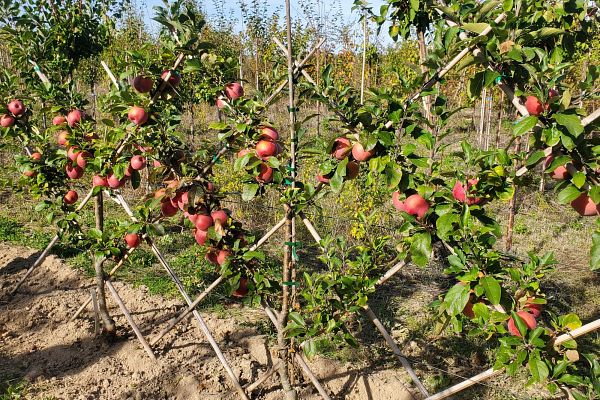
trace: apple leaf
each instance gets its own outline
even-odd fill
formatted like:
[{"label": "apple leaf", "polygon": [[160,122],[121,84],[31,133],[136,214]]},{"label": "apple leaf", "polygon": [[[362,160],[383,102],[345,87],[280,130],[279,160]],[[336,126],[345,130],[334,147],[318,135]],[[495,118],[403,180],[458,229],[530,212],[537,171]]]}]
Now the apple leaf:
[{"label": "apple leaf", "polygon": [[258,193],[259,185],[257,184],[246,184],[243,186],[242,199],[245,201],[249,201],[253,199],[256,195],[257,191]]},{"label": "apple leaf", "polygon": [[584,128],[579,117],[573,114],[555,114],[553,117],[558,124],[565,127],[573,136],[578,137],[584,130]]},{"label": "apple leaf", "polygon": [[527,133],[537,125],[538,121],[538,117],[534,116],[529,116],[520,120],[514,125],[513,130],[513,135],[518,137],[523,135]]},{"label": "apple leaf", "polygon": [[438,237],[444,240],[448,239],[449,235],[454,229],[454,223],[458,224],[459,220],[459,216],[452,212],[448,212],[437,219],[436,223],[437,233]]},{"label": "apple leaf", "polygon": [[571,180],[574,185],[579,189],[581,189],[584,185],[586,181],[586,176],[583,172],[579,171],[578,171],[572,176]]},{"label": "apple leaf", "polygon": [[477,34],[481,34],[484,30],[490,27],[490,25],[486,23],[464,23],[466,24],[462,24],[462,28],[466,30]]},{"label": "apple leaf", "polygon": [[411,244],[410,249],[412,260],[417,266],[421,267],[425,267],[429,260],[431,253],[432,249],[431,244],[431,235],[427,232],[421,232],[413,235]]},{"label": "apple leaf", "polygon": [[564,189],[559,192],[557,196],[557,199],[560,204],[566,204],[578,198],[581,194],[581,192],[573,185],[569,185]]},{"label": "apple leaf", "polygon": [[491,276],[485,276],[480,279],[480,283],[483,287],[487,298],[493,305],[499,304],[501,296],[501,286],[495,278]]},{"label": "apple leaf", "polygon": [[469,299],[469,287],[463,284],[457,283],[447,292],[444,298],[444,303],[446,303],[446,307],[448,312],[451,316],[455,316],[461,313],[464,309]]},{"label": "apple leaf", "polygon": [[533,380],[535,382],[542,382],[546,380],[549,374],[548,366],[540,359],[536,357],[531,356],[528,362],[528,366]]}]

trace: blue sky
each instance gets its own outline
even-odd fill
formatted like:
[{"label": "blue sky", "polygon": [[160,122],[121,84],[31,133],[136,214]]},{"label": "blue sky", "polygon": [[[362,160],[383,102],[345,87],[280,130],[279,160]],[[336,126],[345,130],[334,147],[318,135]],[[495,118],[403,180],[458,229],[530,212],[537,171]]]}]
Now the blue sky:
[{"label": "blue sky", "polygon": [[[358,17],[357,12],[352,13],[353,0],[320,0],[321,6],[322,23],[325,24],[335,15],[337,15],[356,29],[362,29],[358,23]],[[230,16],[231,20],[235,21],[235,29],[239,30],[243,27],[242,16],[239,4],[241,0],[199,0],[205,12],[210,16],[223,15]],[[162,0],[135,0],[137,7],[144,15],[146,21],[152,31],[154,31],[155,23],[150,19],[153,14],[153,6],[158,5],[162,5]],[[307,3],[300,0],[291,0],[292,18],[298,18],[305,24],[310,23],[304,11],[303,13],[303,6]],[[285,4],[284,0],[277,0],[273,1],[267,1],[270,12],[278,10],[282,18],[285,14]],[[378,40],[386,44],[391,42],[383,30]],[[377,10],[384,0],[372,0],[368,3]],[[217,4],[222,4],[223,12],[219,12]],[[249,4],[252,0],[246,0]],[[316,0],[314,0],[310,3],[316,3]]]}]

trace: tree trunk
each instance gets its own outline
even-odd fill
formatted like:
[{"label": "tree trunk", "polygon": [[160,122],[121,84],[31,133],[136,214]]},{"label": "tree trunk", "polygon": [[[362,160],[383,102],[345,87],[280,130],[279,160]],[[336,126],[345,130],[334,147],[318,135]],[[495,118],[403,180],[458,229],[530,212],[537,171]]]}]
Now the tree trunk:
[{"label": "tree trunk", "polygon": [[[424,64],[427,57],[427,50],[425,42],[424,34],[424,30],[418,30],[418,41],[419,51],[420,65],[421,71],[426,78],[428,72],[428,68]],[[431,114],[431,100],[429,96],[423,97],[423,103],[425,116],[430,122],[432,121]]]},{"label": "tree trunk", "polygon": [[368,40],[367,23],[367,18],[364,14],[363,25],[363,52],[362,57],[361,80],[361,85],[360,98],[361,104],[364,104],[364,97],[366,65],[366,52]]}]

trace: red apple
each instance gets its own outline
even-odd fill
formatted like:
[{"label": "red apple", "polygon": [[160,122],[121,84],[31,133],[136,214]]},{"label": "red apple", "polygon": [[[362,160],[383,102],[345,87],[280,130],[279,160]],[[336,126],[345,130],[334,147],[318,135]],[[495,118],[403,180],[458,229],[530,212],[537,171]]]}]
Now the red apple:
[{"label": "red apple", "polygon": [[26,177],[31,178],[35,176],[36,176],[37,172],[30,169],[27,170],[22,174]]},{"label": "red apple", "polygon": [[322,175],[318,174],[316,175],[316,179],[320,182],[324,184],[329,184],[330,182],[330,178],[328,178]]},{"label": "red apple", "polygon": [[194,236],[197,243],[202,246],[205,244],[208,237],[208,233],[209,232],[198,229],[195,229],[195,231]]},{"label": "red apple", "polygon": [[[528,312],[523,310],[524,311],[518,311],[517,314],[525,323],[528,329],[533,329],[538,325],[533,315]],[[519,331],[513,318],[511,316],[508,321],[508,330],[513,336],[522,337],[521,333]]]},{"label": "red apple", "polygon": [[22,115],[25,111],[25,107],[22,101],[21,100],[17,100],[15,99],[10,102],[7,107],[9,112],[13,114],[14,116],[18,116]]},{"label": "red apple", "polygon": [[465,306],[465,307],[462,312],[463,314],[464,315],[470,319],[476,318],[473,310],[473,304],[470,299]]},{"label": "red apple", "polygon": [[259,158],[264,159],[265,159],[271,156],[275,156],[277,154],[278,150],[278,149],[275,143],[270,141],[265,140],[261,140],[257,143],[256,148],[256,152]]},{"label": "red apple", "polygon": [[273,175],[273,169],[269,166],[268,165],[264,163],[260,165],[260,171],[257,177],[256,178],[257,181],[261,183],[268,183],[272,181]]},{"label": "red apple", "polygon": [[529,312],[536,318],[540,316],[543,309],[543,304],[534,303],[535,298],[531,297],[529,297],[526,301],[526,303],[524,307],[525,310]]},{"label": "red apple", "polygon": [[128,248],[137,248],[140,244],[141,240],[140,236],[136,233],[130,233],[125,235],[124,239],[126,243]]},{"label": "red apple", "polygon": [[107,182],[109,187],[113,189],[117,189],[123,186],[126,182],[127,178],[124,176],[123,178],[119,179],[114,174],[110,173],[107,177]]},{"label": "red apple", "polygon": [[352,150],[351,142],[346,138],[340,137],[334,140],[332,150],[332,156],[338,160],[344,160]]},{"label": "red apple", "polygon": [[11,127],[15,124],[16,120],[13,116],[6,114],[5,114],[1,117],[0,118],[0,126],[4,127],[6,128]]},{"label": "red apple", "polygon": [[130,163],[131,167],[135,170],[140,170],[146,167],[146,161],[144,157],[140,155],[136,155],[131,158]]},{"label": "red apple", "polygon": [[558,90],[554,89],[550,89],[548,93],[548,98],[551,99],[560,95],[560,92]]},{"label": "red apple", "polygon": [[565,166],[559,166],[554,169],[551,174],[551,178],[557,180],[563,180],[567,179],[570,175],[567,170]]},{"label": "red apple", "polygon": [[66,117],[62,115],[58,115],[54,117],[52,121],[52,124],[56,126],[61,125],[66,123],[67,121]]},{"label": "red apple", "polygon": [[60,146],[68,146],[69,142],[68,139],[69,133],[66,131],[59,131],[57,137],[57,144]]},{"label": "red apple", "polygon": [[214,264],[218,264],[218,250],[214,248],[211,248],[206,252],[205,259]]},{"label": "red apple", "polygon": [[171,200],[172,205],[179,208],[180,210],[184,211],[186,207],[189,203],[189,192],[185,191],[184,192],[180,192],[175,195]]},{"label": "red apple", "polygon": [[128,115],[128,119],[135,124],[139,126],[139,125],[143,125],[148,119],[148,115],[144,109],[138,106],[134,106],[129,110]]},{"label": "red apple", "polygon": [[593,201],[586,193],[582,193],[579,197],[571,202],[571,206],[582,216],[591,216],[600,215],[600,206],[597,206]]},{"label": "red apple", "polygon": [[70,164],[67,164],[65,169],[66,169],[67,176],[71,179],[78,179],[82,177],[84,173],[84,170],[80,167],[76,165],[74,166]]},{"label": "red apple", "polygon": [[196,228],[202,230],[207,231],[210,227],[214,225],[214,222],[212,217],[208,215],[204,215],[200,214],[195,218],[195,224]]},{"label": "red apple", "polygon": [[226,107],[227,104],[223,98],[219,97],[216,101],[216,106],[219,108],[217,109],[222,109]]},{"label": "red apple", "polygon": [[526,98],[525,105],[526,109],[529,114],[535,116],[539,116],[544,110],[544,108],[540,101],[534,96],[529,96]]},{"label": "red apple", "polygon": [[242,149],[237,153],[237,157],[240,158],[246,155],[247,154],[252,153],[252,150],[250,149]]},{"label": "red apple", "polygon": [[218,253],[217,258],[217,262],[219,265],[223,265],[228,257],[231,255],[231,252],[227,250],[220,250]]},{"label": "red apple", "polygon": [[78,196],[77,192],[73,190],[69,190],[64,196],[63,199],[64,203],[69,205],[73,204],[78,200]]},{"label": "red apple", "polygon": [[67,122],[70,127],[73,127],[81,121],[83,115],[81,111],[76,109],[74,109],[69,112],[67,116]]},{"label": "red apple", "polygon": [[81,151],[77,146],[73,146],[69,148],[67,152],[67,156],[71,161],[75,161],[81,152]]},{"label": "red apple", "polygon": [[239,283],[239,287],[231,294],[235,297],[245,297],[248,293],[248,282],[247,278],[243,277],[241,277]]},{"label": "red apple", "polygon": [[42,154],[38,152],[35,152],[31,154],[31,158],[35,161],[38,161],[42,159]]},{"label": "red apple", "polygon": [[452,192],[455,199],[460,202],[465,203],[469,205],[473,205],[481,203],[482,199],[477,197],[472,197],[468,196],[468,194],[474,186],[478,183],[478,179],[474,178],[467,181],[467,187],[465,190],[465,186],[461,182],[457,181],[454,186]]},{"label": "red apple", "polygon": [[215,223],[218,222],[223,226],[226,226],[228,221],[228,215],[226,211],[221,209],[212,212],[211,215],[212,218]]},{"label": "red apple", "polygon": [[227,97],[231,100],[235,100],[243,96],[244,92],[243,88],[241,84],[237,82],[232,82],[234,83],[230,83],[225,86],[225,93]]},{"label": "red apple", "polygon": [[[181,81],[181,77],[177,71],[173,70],[171,70],[171,75],[168,81],[169,84],[173,87],[177,87]],[[169,70],[164,70],[161,75],[161,79],[165,80],[169,72]]]},{"label": "red apple", "polygon": [[124,173],[124,176],[128,178],[132,178],[131,177],[135,170],[130,166],[132,165],[128,165]]},{"label": "red apple", "polygon": [[164,217],[171,217],[177,214],[178,209],[176,207],[172,205],[170,201],[166,201],[161,203],[161,211]]},{"label": "red apple", "polygon": [[135,77],[133,81],[133,85],[134,89],[140,93],[146,93],[151,91],[153,86],[153,82],[152,78],[141,75]]},{"label": "red apple", "polygon": [[405,211],[409,214],[417,216],[417,218],[422,218],[426,214],[430,207],[429,203],[422,197],[418,194],[413,194],[405,199],[404,204]]},{"label": "red apple", "polygon": [[363,145],[358,142],[357,141],[352,148],[352,154],[355,160],[360,161],[366,161],[372,157],[375,153],[374,149],[369,151],[366,151],[363,146]]},{"label": "red apple", "polygon": [[278,132],[274,129],[270,127],[262,127],[260,131],[260,139],[267,140],[269,140],[275,142],[279,140],[279,136]]},{"label": "red apple", "polygon": [[350,180],[354,179],[358,176],[360,167],[358,163],[354,161],[350,161],[347,165],[345,180]]},{"label": "red apple", "polygon": [[108,188],[109,186],[106,177],[102,177],[98,175],[94,175],[92,181],[93,187],[100,186],[106,187]]},{"label": "red apple", "polygon": [[210,193],[214,193],[215,191],[215,187],[213,183],[211,182],[207,182],[206,185],[205,190],[206,188],[206,192]]},{"label": "red apple", "polygon": [[399,191],[395,191],[392,195],[392,202],[395,208],[399,211],[406,211],[405,207],[404,202],[400,200],[400,193]]},{"label": "red apple", "polygon": [[91,158],[93,156],[87,151],[82,151],[77,155],[76,160],[77,165],[81,168],[85,168],[87,164],[87,160]]}]

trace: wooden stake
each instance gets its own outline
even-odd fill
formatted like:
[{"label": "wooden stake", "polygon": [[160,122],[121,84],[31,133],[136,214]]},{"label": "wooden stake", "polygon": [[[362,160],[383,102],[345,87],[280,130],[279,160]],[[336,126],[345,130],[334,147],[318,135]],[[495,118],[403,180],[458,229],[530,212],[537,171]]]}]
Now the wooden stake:
[{"label": "wooden stake", "polygon": [[279,367],[280,367],[281,361],[282,360],[277,360],[269,369],[254,382],[250,384],[244,386],[244,388],[247,392],[251,393],[253,391],[269,378],[271,376],[277,372]]},{"label": "wooden stake", "polygon": [[[451,396],[472,386],[499,374],[503,372],[503,369],[493,370],[495,369],[491,368],[464,381],[440,392],[426,398],[426,400],[441,400]],[[594,331],[600,329],[600,318],[594,321],[584,325],[566,334],[560,336],[555,340],[555,345],[559,345],[567,341],[584,335]]]},{"label": "wooden stake", "polygon": [[364,91],[365,87],[366,53],[368,40],[367,23],[367,16],[365,13],[363,16],[363,45],[362,60],[361,77],[361,81],[360,100],[361,104],[364,104]]},{"label": "wooden stake", "polygon": [[[105,284],[103,265],[106,259],[102,257],[98,257],[94,254],[91,255],[94,262],[96,285],[96,290],[99,314],[103,321],[104,331],[107,335],[112,336],[116,335],[116,326],[113,319],[110,316],[107,306],[104,288]],[[103,195],[101,191],[95,198],[95,221],[96,229],[103,231],[103,220],[104,216],[103,209]]]},{"label": "wooden stake", "polygon": [[156,360],[156,358],[150,347],[132,317],[122,300],[118,294],[111,281],[107,279],[106,281],[106,285],[111,293],[115,301],[118,305],[138,339],[142,345],[144,349],[148,354],[152,360]]}]

